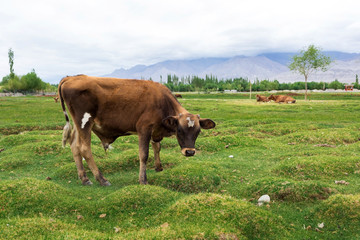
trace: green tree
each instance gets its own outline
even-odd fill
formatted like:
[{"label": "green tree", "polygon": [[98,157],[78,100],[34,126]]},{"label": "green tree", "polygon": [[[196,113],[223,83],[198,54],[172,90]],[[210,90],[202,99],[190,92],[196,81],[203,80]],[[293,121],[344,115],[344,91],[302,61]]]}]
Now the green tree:
[{"label": "green tree", "polygon": [[167,77],[167,84],[172,84],[173,83],[172,80],[171,74],[168,74]]},{"label": "green tree", "polygon": [[[4,86],[8,84],[10,80],[14,79],[15,75],[13,67],[14,63],[14,53],[11,48],[10,48],[8,52],[9,63],[10,67],[10,74],[2,78],[2,83],[1,81],[0,85],[4,85]],[[19,80],[17,78],[16,80],[11,82],[12,85],[19,85],[14,83]]]},{"label": "green tree", "polygon": [[172,91],[176,90],[174,88],[174,87],[173,83],[165,83],[167,84],[163,84]]},{"label": "green tree", "polygon": [[295,82],[291,84],[290,89],[291,90],[301,90],[305,89],[305,83],[303,82]]},{"label": "green tree", "polygon": [[356,80],[354,86],[354,88],[359,89],[360,85],[359,84],[358,74],[356,74]]},{"label": "green tree", "polygon": [[44,83],[37,75],[34,69],[29,73],[21,77],[21,82],[23,83],[24,87],[24,89],[22,90],[29,91],[38,91],[46,88]]},{"label": "green tree", "polygon": [[191,84],[195,90],[198,90],[196,91],[203,89],[203,87],[205,84],[205,80],[196,76],[193,76],[191,82]]},{"label": "green tree", "polygon": [[1,82],[0,85],[6,86],[5,85],[7,84],[8,84],[8,83],[10,79],[10,75],[6,75],[8,76],[3,77]]},{"label": "green tree", "polygon": [[338,89],[344,89],[344,84],[339,82],[337,79],[336,80],[332,82],[329,84],[329,88],[337,90]]},{"label": "green tree", "polygon": [[279,90],[290,90],[290,83],[280,83],[279,86]]},{"label": "green tree", "polygon": [[172,77],[172,81],[175,86],[178,86],[179,82],[179,77],[174,74]]},{"label": "green tree", "polygon": [[323,71],[327,71],[329,66],[332,61],[330,57],[326,56],[321,53],[321,50],[313,45],[309,45],[306,50],[302,50],[301,49],[300,54],[293,56],[292,61],[289,66],[289,69],[292,71],[297,72],[304,76],[305,80],[305,101],[307,98],[307,82],[309,75],[319,70]]},{"label": "green tree", "polygon": [[10,48],[8,52],[9,63],[10,67],[10,78],[13,78],[15,74],[14,73],[13,64],[14,66],[14,53],[11,48]]},{"label": "green tree", "polygon": [[23,90],[24,87],[22,82],[20,80],[19,76],[18,76],[14,74],[14,75],[11,79],[10,77],[7,83],[4,87],[5,90],[12,92],[16,92],[20,90]]}]

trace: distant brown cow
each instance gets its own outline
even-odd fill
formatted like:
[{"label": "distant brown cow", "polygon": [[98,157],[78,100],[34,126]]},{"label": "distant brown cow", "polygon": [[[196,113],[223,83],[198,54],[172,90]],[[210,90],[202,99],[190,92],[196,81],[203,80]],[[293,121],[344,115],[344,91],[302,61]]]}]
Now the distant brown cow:
[{"label": "distant brown cow", "polygon": [[256,95],[256,98],[257,102],[268,102],[271,101],[267,98],[269,97],[258,95]]},{"label": "distant brown cow", "polygon": [[277,103],[295,103],[296,101],[295,99],[289,96],[283,95],[270,95],[269,100],[272,100],[276,102]]},{"label": "distant brown cow", "polygon": [[54,99],[55,103],[57,103],[59,98],[57,97],[52,98]]},{"label": "distant brown cow", "polygon": [[180,94],[175,94],[175,97],[178,98],[182,98],[182,95]]},{"label": "distant brown cow", "polygon": [[[180,146],[182,155],[189,157],[195,155],[195,142],[201,130],[214,128],[216,124],[212,120],[202,118],[198,115],[191,114],[181,105],[167,87],[158,83],[150,81],[95,77],[80,75],[76,76],[63,78],[59,85],[59,96],[66,121],[63,136],[63,146],[69,141],[80,179],[83,185],[92,185],[85,171],[82,159],[85,159],[95,178],[102,186],[107,186],[111,183],[105,179],[95,163],[91,150],[91,132],[95,133],[100,139],[105,150],[119,137],[134,134],[138,134],[140,166],[139,179],[141,184],[147,184],[146,168],[149,152],[149,143],[151,142],[154,153],[156,171],[163,171],[160,159],[160,143],[163,138],[175,135]],[[74,124],[74,131],[71,127],[65,104],[71,114]]]}]

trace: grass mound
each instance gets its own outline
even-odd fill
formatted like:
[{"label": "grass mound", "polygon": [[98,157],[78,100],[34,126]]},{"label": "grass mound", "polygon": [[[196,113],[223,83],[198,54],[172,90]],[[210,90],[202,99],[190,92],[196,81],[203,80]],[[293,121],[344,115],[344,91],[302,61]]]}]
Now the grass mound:
[{"label": "grass mound", "polygon": [[[315,218],[317,218],[325,223],[326,229],[327,231],[331,231],[332,233],[345,232],[350,231],[348,230],[354,231],[354,229],[357,229],[360,224],[360,194],[350,195],[337,194],[322,202],[320,206],[316,210]],[[358,239],[360,236],[360,232],[357,232],[356,238],[354,235],[352,239]]]},{"label": "grass mound", "polygon": [[329,144],[333,145],[346,144],[351,144],[359,141],[359,132],[357,128],[352,128],[354,129],[349,130],[349,128],[333,128],[329,129],[319,129],[311,131],[300,131],[286,135],[280,138],[287,143],[295,143],[316,144]]},{"label": "grass mound", "polygon": [[2,154],[2,155],[4,158],[4,160],[0,161],[0,169],[4,169],[1,171],[17,169],[23,167],[27,166],[32,164],[33,162],[34,157],[32,153],[28,152],[21,152],[17,151],[17,152],[4,151]]},{"label": "grass mound", "polygon": [[317,215],[320,216],[331,219],[334,218],[338,220],[343,220],[349,222],[354,221],[360,222],[360,194],[352,195],[337,194],[332,196],[327,200],[323,202],[321,207],[319,207]]},{"label": "grass mound", "polygon": [[232,147],[252,147],[256,146],[258,147],[263,145],[264,143],[262,139],[255,138],[250,135],[251,134],[245,133],[236,133],[238,134],[224,135],[226,136],[220,135],[210,138],[199,138],[196,143],[196,147],[198,150],[206,152],[207,154],[211,153],[215,153],[220,151],[224,149],[226,145],[231,144]]},{"label": "grass mound", "polygon": [[[236,237],[246,239],[285,239],[288,234],[287,230],[281,218],[278,217],[265,210],[244,201],[235,199],[231,197],[215,194],[208,194],[203,193],[195,195],[188,196],[181,199],[172,205],[161,217],[168,220],[168,225],[170,230],[175,230],[180,238],[198,238],[197,234],[202,233],[202,239],[215,239],[226,236],[233,239]],[[183,231],[180,229],[187,229],[187,231]]]},{"label": "grass mound", "polygon": [[303,124],[285,123],[279,123],[277,120],[275,123],[262,125],[257,125],[252,127],[252,129],[258,132],[264,133],[266,137],[277,136],[282,136],[296,132],[300,130],[307,130],[313,126],[308,126]]},{"label": "grass mound", "polygon": [[264,178],[253,183],[251,185],[248,190],[255,199],[257,199],[262,195],[266,194],[270,196],[270,198],[276,200],[296,202],[313,200],[326,199],[334,192],[336,191],[321,183],[316,182],[292,181],[287,180],[289,179],[273,178]]},{"label": "grass mound", "polygon": [[[0,140],[0,145],[3,151],[1,153],[0,169],[6,170],[21,169],[25,171],[24,169],[33,168],[39,169],[39,165],[43,165],[44,168],[49,167],[48,163],[49,163],[55,160],[60,160],[62,161],[57,161],[56,166],[64,164],[64,157],[61,157],[63,150],[61,146],[61,131],[35,131],[33,132],[26,132],[16,135],[3,136]],[[69,158],[65,158],[65,159],[72,160]],[[52,166],[55,165],[51,163]]]},{"label": "grass mound", "polygon": [[43,181],[32,178],[24,178],[17,180],[11,180],[0,182],[0,207],[0,216],[3,217],[7,216],[8,217],[20,215],[25,216],[31,216],[32,214],[43,213],[47,215],[55,215],[68,214],[72,209],[81,208],[81,207],[76,198],[73,197],[71,192],[61,186],[49,181]]},{"label": "grass mound", "polygon": [[157,186],[147,185],[131,185],[133,186],[128,186],[114,192],[105,197],[104,200],[106,200],[108,205],[115,205],[122,204],[121,208],[125,211],[130,210],[128,209],[133,209],[135,203],[137,205],[142,205],[145,207],[151,207],[160,206],[164,203],[172,202],[173,200],[178,198],[184,194],[174,192]]},{"label": "grass mound", "polygon": [[86,238],[91,237],[91,239],[107,239],[106,235],[99,232],[81,229],[78,225],[74,224],[65,223],[58,219],[49,218],[45,218],[35,217],[36,218],[14,219],[0,221],[0,227],[1,239],[37,239],[82,239]]},{"label": "grass mound", "polygon": [[[109,152],[107,156],[103,151],[102,153],[104,156],[99,157],[98,154],[94,153],[94,160],[98,167],[102,172],[104,174],[109,174],[117,172],[126,171],[136,169],[140,168],[139,167],[138,153],[130,150],[126,150],[119,154],[114,153],[110,153]],[[54,176],[62,178],[72,178],[77,177],[77,171],[76,166],[74,161],[69,163],[62,166],[55,172]],[[90,169],[89,169],[85,160],[83,160],[84,167],[87,172],[89,176],[92,176]],[[72,159],[72,155],[68,158]],[[70,152],[70,149],[67,150]]]},{"label": "grass mound", "polygon": [[154,176],[150,178],[150,184],[161,186],[165,188],[177,191],[189,193],[208,192],[214,191],[220,186],[223,179],[222,172],[223,172],[222,167],[212,163],[206,162],[189,162],[165,171],[158,173]]},{"label": "grass mound", "polygon": [[301,180],[303,179],[307,180],[311,179],[315,179],[341,177],[345,175],[350,175],[356,173],[360,171],[360,159],[356,156],[349,156],[345,157],[339,156],[333,156],[326,154],[322,154],[320,155],[312,156],[305,159],[304,158],[290,161],[286,161],[280,164],[272,170],[277,174],[283,176],[289,176],[295,179]]},{"label": "grass mound", "polygon": [[161,187],[146,185],[147,186],[139,185],[133,185],[131,186],[125,187],[107,196],[99,201],[97,212],[99,213],[107,213],[108,217],[118,219],[126,219],[131,217],[132,221],[132,224],[141,226],[143,222],[147,222],[148,225],[153,225],[145,220],[157,215],[178,199],[183,196],[183,194],[170,191]]}]

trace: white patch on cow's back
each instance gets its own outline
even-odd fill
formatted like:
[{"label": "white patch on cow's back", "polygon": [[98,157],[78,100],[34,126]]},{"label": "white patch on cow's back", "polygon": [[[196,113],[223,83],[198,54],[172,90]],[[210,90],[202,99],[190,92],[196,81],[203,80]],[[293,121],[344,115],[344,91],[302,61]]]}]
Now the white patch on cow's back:
[{"label": "white patch on cow's back", "polygon": [[91,116],[89,113],[85,112],[83,117],[82,120],[81,128],[84,128],[86,124],[89,120],[89,119]]},{"label": "white patch on cow's back", "polygon": [[190,127],[194,127],[194,120],[191,120],[190,117],[187,117],[186,120],[188,120],[188,125],[189,129]]}]

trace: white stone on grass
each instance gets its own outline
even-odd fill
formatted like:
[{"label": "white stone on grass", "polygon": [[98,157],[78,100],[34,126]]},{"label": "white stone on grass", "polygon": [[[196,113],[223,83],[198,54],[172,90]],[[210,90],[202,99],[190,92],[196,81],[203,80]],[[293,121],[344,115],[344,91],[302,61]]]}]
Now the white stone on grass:
[{"label": "white stone on grass", "polygon": [[264,204],[265,203],[269,203],[270,201],[270,196],[268,195],[262,195],[258,200],[258,206],[260,206]]}]

